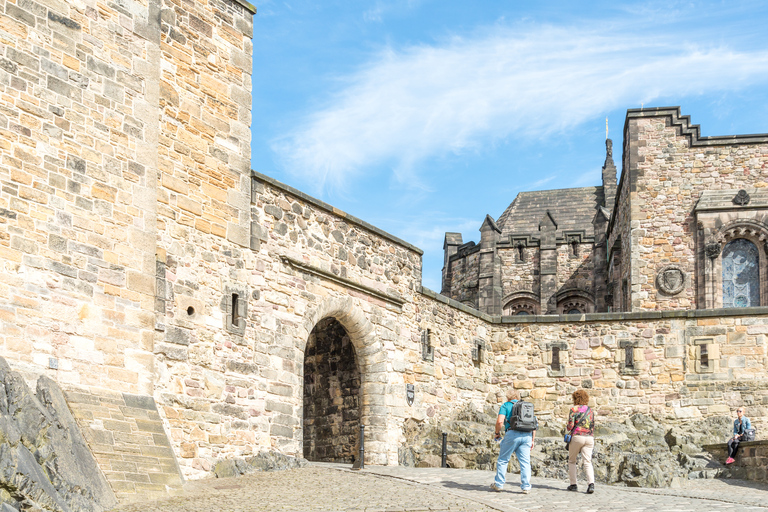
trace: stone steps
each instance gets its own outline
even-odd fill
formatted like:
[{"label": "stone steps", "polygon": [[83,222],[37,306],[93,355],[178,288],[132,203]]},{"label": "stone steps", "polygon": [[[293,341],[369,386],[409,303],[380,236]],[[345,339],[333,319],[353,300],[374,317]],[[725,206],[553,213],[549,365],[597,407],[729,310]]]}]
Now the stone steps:
[{"label": "stone steps", "polygon": [[134,395],[99,389],[87,391],[81,390],[70,390],[66,394],[68,404],[87,442],[107,480],[121,504],[129,502],[180,493],[184,481],[154,400],[151,396]]}]

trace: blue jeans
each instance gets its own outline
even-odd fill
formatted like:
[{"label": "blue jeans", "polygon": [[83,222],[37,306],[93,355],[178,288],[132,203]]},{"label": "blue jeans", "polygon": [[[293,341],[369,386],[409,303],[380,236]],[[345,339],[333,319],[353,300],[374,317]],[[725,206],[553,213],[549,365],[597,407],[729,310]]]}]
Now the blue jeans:
[{"label": "blue jeans", "polygon": [[503,488],[506,478],[506,472],[509,461],[513,452],[514,452],[518,460],[521,471],[521,490],[531,489],[530,480],[531,467],[530,462],[530,453],[532,441],[532,433],[509,430],[506,433],[500,444],[500,452],[497,461],[497,470],[495,480],[495,484],[499,489]]}]

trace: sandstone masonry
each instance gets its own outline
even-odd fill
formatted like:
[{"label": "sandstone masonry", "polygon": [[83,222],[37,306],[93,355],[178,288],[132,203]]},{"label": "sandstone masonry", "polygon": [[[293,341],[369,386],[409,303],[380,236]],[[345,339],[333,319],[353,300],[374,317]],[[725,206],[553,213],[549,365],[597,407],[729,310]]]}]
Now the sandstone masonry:
[{"label": "sandstone masonry", "polygon": [[[588,388],[600,419],[614,422],[639,412],[666,428],[694,428],[701,419],[726,416],[743,404],[760,430],[768,429],[767,306],[723,309],[724,249],[730,241],[744,239],[757,246],[761,302],[768,296],[768,266],[763,245],[766,144],[763,136],[702,138],[678,109],[645,109],[628,113],[619,185],[609,144],[601,187],[521,195],[499,219],[485,218],[479,245],[446,235],[445,296],[421,287],[421,249],[250,168],[250,81],[254,8],[242,0],[0,1],[0,355],[30,383],[47,378],[59,384],[100,469],[120,500],[176,489],[185,478],[241,473],[252,467],[289,466],[284,456],[350,460],[359,444],[358,423],[365,425],[365,464],[397,464],[418,451],[416,430],[446,424],[467,411],[494,411],[510,385],[534,402],[545,430],[554,435],[562,425],[572,390]],[[671,266],[659,293],[659,270]]]}]

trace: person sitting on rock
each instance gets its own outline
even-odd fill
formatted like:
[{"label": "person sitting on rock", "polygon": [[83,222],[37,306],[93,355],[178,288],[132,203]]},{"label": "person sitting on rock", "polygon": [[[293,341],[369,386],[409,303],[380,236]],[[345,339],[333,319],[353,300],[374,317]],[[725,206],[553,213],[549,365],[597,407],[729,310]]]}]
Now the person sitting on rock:
[{"label": "person sitting on rock", "polygon": [[572,394],[574,406],[570,409],[566,431],[572,435],[568,448],[569,452],[568,469],[570,484],[566,490],[571,491],[577,491],[577,475],[578,467],[577,462],[578,454],[581,452],[584,470],[588,480],[587,494],[594,493],[594,472],[592,462],[592,454],[594,447],[594,413],[588,405],[589,399],[588,393],[584,389],[579,389]]},{"label": "person sitting on rock", "polygon": [[744,438],[744,435],[747,430],[752,428],[749,418],[743,416],[744,410],[741,406],[736,411],[738,417],[734,420],[733,427],[733,437],[727,442],[728,450],[728,457],[725,464],[732,464],[735,460],[735,456],[739,446],[740,441]]}]

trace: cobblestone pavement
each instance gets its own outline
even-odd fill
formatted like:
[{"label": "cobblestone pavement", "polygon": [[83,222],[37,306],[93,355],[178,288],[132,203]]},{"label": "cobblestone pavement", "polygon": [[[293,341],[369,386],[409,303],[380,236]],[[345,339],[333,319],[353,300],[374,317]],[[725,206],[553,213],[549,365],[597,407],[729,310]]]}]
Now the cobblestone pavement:
[{"label": "cobblestone pavement", "polygon": [[527,496],[520,493],[518,475],[511,475],[502,493],[495,493],[488,490],[494,475],[488,471],[430,468],[368,467],[363,471],[350,471],[347,465],[313,464],[306,468],[277,472],[259,473],[237,478],[195,481],[186,484],[183,495],[156,501],[125,505],[114,510],[121,512],[190,512],[325,511],[363,512],[460,511],[542,512],[552,510],[576,510],[580,512],[671,512],[768,511],[768,485],[732,480],[691,480],[682,489],[640,489],[597,485],[595,494],[585,495],[586,485],[581,484],[579,493],[566,492],[567,482],[533,477],[533,490]]}]

